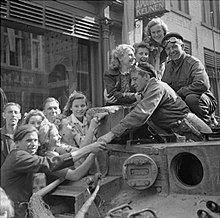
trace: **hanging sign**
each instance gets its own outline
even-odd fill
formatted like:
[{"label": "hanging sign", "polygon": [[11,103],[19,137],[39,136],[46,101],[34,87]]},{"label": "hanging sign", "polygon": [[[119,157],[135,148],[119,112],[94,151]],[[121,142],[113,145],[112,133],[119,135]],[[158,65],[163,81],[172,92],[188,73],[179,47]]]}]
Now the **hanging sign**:
[{"label": "hanging sign", "polygon": [[154,16],[165,13],[166,12],[170,11],[170,1],[168,0],[135,0],[135,18],[137,19],[145,17],[149,17]]}]

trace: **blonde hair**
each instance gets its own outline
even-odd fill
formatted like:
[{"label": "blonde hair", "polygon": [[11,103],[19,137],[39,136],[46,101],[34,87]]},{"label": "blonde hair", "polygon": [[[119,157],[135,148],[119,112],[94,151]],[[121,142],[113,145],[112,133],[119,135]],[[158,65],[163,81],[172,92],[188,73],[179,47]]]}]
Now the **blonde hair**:
[{"label": "blonde hair", "polygon": [[49,122],[45,116],[43,112],[37,109],[33,109],[27,113],[24,114],[23,123],[24,124],[28,124],[31,117],[34,116],[41,116],[42,118],[42,124],[45,122]]},{"label": "blonde hair", "polygon": [[41,145],[47,145],[48,141],[49,142],[50,133],[55,127],[56,129],[56,125],[52,123],[49,123],[49,122],[45,124],[40,127],[39,132],[39,141]]},{"label": "blonde hair", "polygon": [[40,127],[39,132],[39,140],[40,146],[38,148],[38,155],[45,156],[45,152],[48,150],[49,144],[49,140],[51,131],[55,128],[57,129],[56,125],[52,123],[48,122],[49,123],[46,123]]},{"label": "blonde hair", "polygon": [[112,70],[120,68],[120,58],[123,57],[123,56],[128,49],[131,49],[134,53],[135,51],[135,50],[133,46],[126,44],[122,44],[118,45],[113,51],[112,49],[111,57],[110,66],[109,66]]},{"label": "blonde hair", "polygon": [[164,32],[164,35],[166,35],[168,31],[168,27],[165,23],[161,18],[157,17],[158,18],[154,18],[150,21],[149,22],[147,25],[144,29],[144,31],[145,37],[149,37],[147,38],[152,39],[151,32],[151,28],[156,25],[160,25],[162,28]]},{"label": "blonde hair", "polygon": [[4,190],[0,187],[0,215],[3,215],[6,211],[7,213],[7,217],[10,218],[14,217],[14,210],[13,203],[9,198]]}]

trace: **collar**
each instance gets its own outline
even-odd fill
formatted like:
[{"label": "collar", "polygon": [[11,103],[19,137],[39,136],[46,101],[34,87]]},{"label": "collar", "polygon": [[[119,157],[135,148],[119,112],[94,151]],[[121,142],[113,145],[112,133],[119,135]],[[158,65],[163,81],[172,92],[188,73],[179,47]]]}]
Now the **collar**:
[{"label": "collar", "polygon": [[154,77],[150,78],[150,79],[144,89],[141,94],[142,94],[143,97],[144,95],[144,94],[148,88],[151,82],[153,81],[157,81],[158,80]]},{"label": "collar", "polygon": [[1,129],[1,134],[7,136],[13,140],[14,136],[13,138],[13,134],[9,134],[6,128],[6,125],[4,125]]},{"label": "collar", "polygon": [[120,70],[120,74],[124,76],[128,75],[130,72],[131,71],[125,72],[121,72]]},{"label": "collar", "polygon": [[177,66],[181,63],[182,63],[183,59],[186,57],[186,53],[184,51],[183,53],[180,57],[179,59],[174,61],[175,60],[171,60],[172,64],[172,65]]},{"label": "collar", "polygon": [[79,124],[81,126],[86,126],[87,124],[87,119],[84,115],[83,120],[83,122],[79,121],[75,116],[73,113],[72,113],[70,117],[71,118],[71,122],[75,124]]}]

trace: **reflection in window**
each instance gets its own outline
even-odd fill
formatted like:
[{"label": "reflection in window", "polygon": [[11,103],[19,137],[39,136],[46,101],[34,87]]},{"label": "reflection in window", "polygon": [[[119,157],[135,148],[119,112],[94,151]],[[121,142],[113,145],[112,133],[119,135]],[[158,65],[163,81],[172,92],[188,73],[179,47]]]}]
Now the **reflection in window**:
[{"label": "reflection in window", "polygon": [[214,26],[216,28],[220,30],[220,2],[215,0],[202,0],[202,21],[205,23],[210,26]]},{"label": "reflection in window", "polygon": [[27,112],[31,109],[35,108],[42,109],[43,101],[49,96],[57,98],[60,102],[61,108],[63,108],[67,100],[70,91],[76,90],[84,92],[91,102],[91,93],[90,48],[90,42],[59,33],[50,31],[46,31],[44,35],[40,35],[20,30],[10,29],[1,26],[1,88],[5,91],[8,101],[13,101],[19,103],[22,107],[23,112]]},{"label": "reflection in window", "polygon": [[89,66],[89,59],[90,61],[89,52],[89,46],[85,44],[81,44],[81,42],[78,46],[78,55],[77,74],[77,86],[78,90],[82,91],[87,97],[91,102],[91,92],[90,87],[91,89]]},{"label": "reflection in window", "polygon": [[189,15],[189,1],[187,0],[171,0],[171,7],[173,10],[181,12]]},{"label": "reflection in window", "polygon": [[20,31],[16,31],[13,29],[4,27],[1,27],[1,37],[3,37],[1,48],[1,63],[3,63],[7,65],[12,66],[20,67],[21,65],[21,56],[22,58],[21,51],[21,33]]},{"label": "reflection in window", "polygon": [[35,34],[31,34],[32,51],[32,69],[41,69],[43,59],[42,61],[42,45],[43,47],[42,42],[42,36],[37,35]]}]

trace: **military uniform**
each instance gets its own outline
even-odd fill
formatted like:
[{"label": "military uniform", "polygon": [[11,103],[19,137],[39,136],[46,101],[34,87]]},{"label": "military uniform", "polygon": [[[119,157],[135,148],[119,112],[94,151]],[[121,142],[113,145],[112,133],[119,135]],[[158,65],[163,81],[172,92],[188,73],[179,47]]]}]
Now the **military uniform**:
[{"label": "military uniform", "polygon": [[[209,78],[207,74],[204,66],[201,61],[196,58],[192,56],[187,54],[183,50],[183,53],[178,60],[172,60],[167,63],[165,69],[162,80],[171,86],[177,93],[187,104],[192,112],[194,113],[204,121],[208,124],[210,124],[210,116],[215,110],[217,106],[217,101],[214,96],[210,90],[210,85]],[[177,33],[168,33],[163,40],[164,46],[170,39],[174,40],[173,43],[176,43],[177,40],[181,40],[183,44],[183,37]]]},{"label": "military uniform", "polygon": [[[169,85],[155,78],[151,78],[142,93],[143,98],[142,99],[126,117],[120,121],[120,123],[111,129],[111,132],[117,137],[121,136],[126,130],[130,130],[141,126],[145,123],[150,119],[157,125],[161,128],[169,132],[173,132],[173,130],[181,135],[185,133],[183,129],[179,128],[179,129],[174,125],[181,125],[185,119],[189,122],[191,126],[199,132],[205,132],[210,133],[211,129],[200,119],[195,115],[191,113],[188,107],[185,102],[181,99]],[[188,129],[185,131],[189,131]]]},{"label": "military uniform", "polygon": [[7,126],[4,126],[0,129],[1,133],[1,166],[2,166],[7,156],[14,147],[13,135],[8,133],[6,127]]}]

